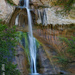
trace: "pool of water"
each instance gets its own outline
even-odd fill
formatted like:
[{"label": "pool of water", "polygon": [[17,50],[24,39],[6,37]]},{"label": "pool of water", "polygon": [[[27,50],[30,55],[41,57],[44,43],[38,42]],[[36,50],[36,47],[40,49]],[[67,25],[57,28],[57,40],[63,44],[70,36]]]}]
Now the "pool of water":
[{"label": "pool of water", "polygon": [[30,73],[32,74],[28,74],[31,75],[42,75],[38,73]]}]

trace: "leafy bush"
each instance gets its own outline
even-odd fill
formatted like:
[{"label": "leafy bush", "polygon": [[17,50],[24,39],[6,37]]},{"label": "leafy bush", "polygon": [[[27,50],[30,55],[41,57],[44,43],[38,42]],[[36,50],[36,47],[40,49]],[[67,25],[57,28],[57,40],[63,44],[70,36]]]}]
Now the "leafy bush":
[{"label": "leafy bush", "polygon": [[[17,70],[16,69],[16,65],[12,64],[13,59],[15,55],[15,51],[14,48],[16,45],[16,41],[15,36],[16,38],[15,32],[16,34],[15,30],[15,27],[11,28],[10,28],[5,25],[0,24],[0,74],[3,73],[2,68],[2,64],[5,64],[5,75],[20,75],[19,71]],[[1,23],[1,22],[0,21],[0,23]]]},{"label": "leafy bush", "polygon": [[65,66],[66,65],[68,64],[68,59],[66,57],[62,56],[57,56],[56,58],[58,59],[58,63],[60,63]]},{"label": "leafy bush", "polygon": [[[70,41],[68,38],[64,37],[59,37],[60,40],[65,43],[66,47],[65,45],[66,48],[64,48],[64,51],[67,53],[63,54],[62,52],[61,56],[59,53],[56,57],[53,57],[58,59],[58,61],[56,62],[60,63],[66,67],[68,64],[69,63],[75,62],[74,60],[75,58],[75,37],[71,36],[71,37]],[[68,56],[67,57],[67,55],[68,55]]]},{"label": "leafy bush", "polygon": [[73,57],[75,57],[75,37],[71,36],[71,40],[68,40],[70,39],[63,37],[65,38],[61,38],[59,39],[63,41],[67,44],[68,48],[67,46],[67,52]]},{"label": "leafy bush", "polygon": [[65,11],[70,11],[70,9],[74,8],[72,6],[75,2],[75,0],[57,0],[54,4],[59,6],[64,7]]}]

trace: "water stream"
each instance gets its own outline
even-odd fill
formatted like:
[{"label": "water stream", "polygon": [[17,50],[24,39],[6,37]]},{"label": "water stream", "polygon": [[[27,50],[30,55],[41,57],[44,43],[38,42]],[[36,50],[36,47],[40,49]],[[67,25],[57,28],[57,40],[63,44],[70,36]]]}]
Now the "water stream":
[{"label": "water stream", "polygon": [[46,25],[48,24],[47,19],[46,9],[47,11],[46,7],[44,10],[39,10],[38,8],[37,12],[38,14],[38,18],[37,23],[40,24],[47,26]]},{"label": "water stream", "polygon": [[28,20],[29,30],[29,43],[30,55],[30,59],[31,57],[30,62],[31,73],[37,73],[36,66],[36,46],[35,42],[36,44],[35,38],[33,38],[32,25],[32,20],[30,11],[29,6],[29,0],[24,0],[24,3],[23,8],[26,8],[28,16]]},{"label": "water stream", "polygon": [[19,25],[18,24],[19,15],[18,14],[15,20],[15,25]]}]

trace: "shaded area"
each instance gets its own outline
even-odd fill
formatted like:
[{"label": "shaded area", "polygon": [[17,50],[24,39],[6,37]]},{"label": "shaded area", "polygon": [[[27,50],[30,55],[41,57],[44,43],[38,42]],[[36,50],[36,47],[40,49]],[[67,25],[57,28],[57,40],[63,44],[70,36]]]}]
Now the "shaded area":
[{"label": "shaded area", "polygon": [[[72,55],[69,55],[66,51],[67,46],[66,46],[65,42],[61,42],[59,38],[60,37],[68,37],[66,38],[71,39],[71,36],[75,36],[75,33],[74,26],[71,26],[66,28],[66,26],[61,27],[63,26],[56,28],[58,29],[52,28],[54,29],[50,29],[50,27],[45,26],[47,27],[40,26],[42,27],[38,26],[35,26],[37,27],[33,30],[34,34],[34,35],[39,41],[43,47],[48,59],[49,59],[50,62],[52,62],[54,68],[57,73],[57,74],[61,74],[61,73],[65,74],[70,72],[71,73],[75,73],[74,71],[74,67],[73,67],[75,63],[75,62],[71,63],[67,62],[68,66],[67,64],[66,67],[64,62],[63,63],[62,61],[64,61],[65,60],[66,62],[65,58],[64,57],[68,57],[68,59],[71,58],[73,62],[74,61],[75,61],[73,57],[70,56]],[[58,62],[58,58],[55,58],[59,55],[62,57],[63,56],[63,59],[60,59],[61,61],[62,62],[64,65],[58,64],[57,60]],[[41,60],[42,62],[43,58],[43,56]]]}]

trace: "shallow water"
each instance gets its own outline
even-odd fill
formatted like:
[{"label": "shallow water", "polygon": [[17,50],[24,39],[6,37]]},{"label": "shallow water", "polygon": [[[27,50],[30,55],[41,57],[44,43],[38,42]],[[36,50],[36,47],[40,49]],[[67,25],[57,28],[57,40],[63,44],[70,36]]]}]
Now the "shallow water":
[{"label": "shallow water", "polygon": [[31,75],[42,75],[38,73],[31,73],[33,74],[28,74]]}]

